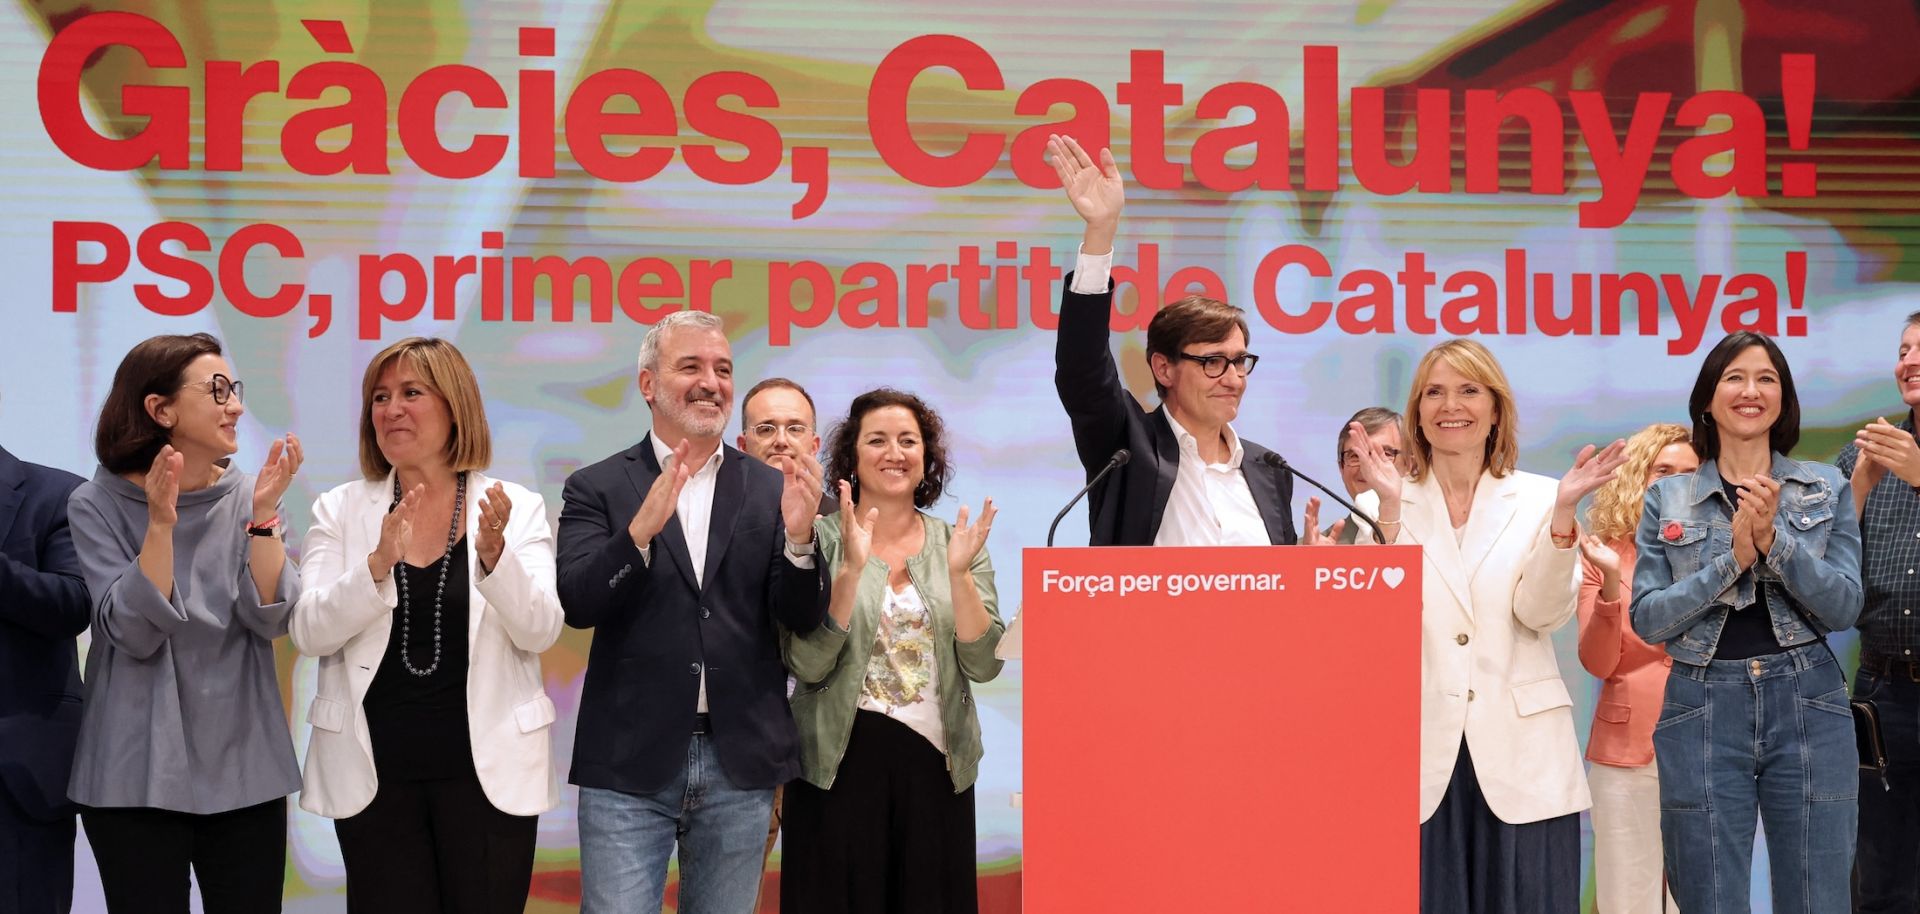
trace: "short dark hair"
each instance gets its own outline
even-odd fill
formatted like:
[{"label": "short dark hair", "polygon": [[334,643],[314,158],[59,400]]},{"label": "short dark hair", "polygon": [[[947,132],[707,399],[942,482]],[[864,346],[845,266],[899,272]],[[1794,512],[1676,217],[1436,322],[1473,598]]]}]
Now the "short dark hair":
[{"label": "short dark hair", "polygon": [[1401,414],[1389,408],[1380,406],[1369,406],[1359,410],[1341,425],[1336,440],[1336,466],[1344,463],[1345,443],[1349,426],[1354,422],[1360,422],[1368,436],[1389,425],[1398,425],[1402,419]]},{"label": "short dark hair", "polygon": [[740,408],[743,433],[747,431],[746,418],[747,406],[755,396],[769,389],[790,389],[799,394],[805,401],[816,422],[818,418],[817,408],[812,397],[799,383],[784,377],[770,377],[760,381],[751,387],[740,401]]},{"label": "short dark hair", "polygon": [[939,501],[953,475],[942,420],[923,400],[913,394],[889,388],[880,388],[858,395],[850,404],[847,417],[835,425],[827,450],[827,479],[837,493],[837,481],[843,479],[851,482],[854,498],[858,499],[857,450],[860,425],[865,415],[875,410],[891,406],[903,407],[912,413],[920,429],[923,451],[923,480],[914,492],[914,507],[924,509]]},{"label": "short dark hair", "polygon": [[1779,376],[1781,384],[1781,414],[1769,431],[1770,450],[1783,455],[1789,454],[1799,441],[1801,415],[1795,386],[1786,358],[1774,340],[1764,334],[1743,330],[1730,334],[1717,344],[1705,357],[1690,395],[1688,409],[1692,425],[1692,445],[1702,460],[1717,460],[1719,444],[1718,431],[1710,416],[1710,406],[1720,378],[1732,361],[1746,350],[1757,346],[1765,350]]},{"label": "short dark hair", "polygon": [[95,453],[102,467],[115,474],[147,471],[171,437],[171,430],[159,425],[147,411],[145,402],[149,394],[169,398],[178,393],[184,382],[183,373],[194,361],[206,355],[222,355],[221,342],[207,333],[154,336],[135,345],[121,360],[100,413],[95,429]]},{"label": "short dark hair", "polygon": [[[1250,344],[1250,332],[1243,310],[1218,300],[1198,295],[1189,295],[1159,309],[1148,324],[1146,351],[1150,365],[1153,354],[1159,354],[1171,361],[1176,360],[1189,344],[1223,342],[1235,328],[1239,330]],[[1167,389],[1155,378],[1156,393],[1164,400]]]}]

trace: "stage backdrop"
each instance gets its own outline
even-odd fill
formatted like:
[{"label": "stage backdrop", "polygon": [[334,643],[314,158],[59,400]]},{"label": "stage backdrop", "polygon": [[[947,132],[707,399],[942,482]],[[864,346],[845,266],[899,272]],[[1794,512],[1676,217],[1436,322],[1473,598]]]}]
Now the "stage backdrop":
[{"label": "stage backdrop", "polygon": [[[358,373],[379,347],[413,333],[453,338],[475,362],[488,403],[498,475],[537,487],[554,508],[568,472],[638,440],[649,418],[635,391],[633,355],[647,323],[676,308],[706,308],[726,318],[740,387],[774,374],[807,384],[829,425],[854,394],[883,383],[920,392],[948,417],[959,475],[939,514],[994,496],[1003,614],[1018,612],[1019,557],[1081,477],[1051,384],[1052,310],[1080,228],[1040,156],[1049,131],[1113,149],[1128,183],[1115,349],[1132,389],[1151,403],[1139,329],[1158,302],[1203,290],[1249,309],[1260,356],[1236,429],[1332,481],[1337,425],[1358,406],[1405,404],[1411,366],[1438,339],[1467,334],[1491,346],[1517,384],[1524,469],[1558,475],[1577,446],[1683,416],[1685,392],[1704,350],[1730,328],[1777,333],[1793,364],[1809,426],[1800,456],[1829,458],[1860,421],[1899,409],[1890,374],[1901,317],[1917,307],[1920,29],[1912,2],[1368,0],[1275,3],[763,2],[174,2],[46,0],[0,6],[0,136],[6,300],[0,379],[0,441],[26,458],[91,473],[91,425],[119,357],[149,334],[212,331],[226,341],[249,393],[239,461],[251,467],[275,434],[299,432],[309,459],[288,499],[296,542],[314,495],[354,475]],[[1020,867],[1021,666],[979,690],[987,756],[977,793],[983,909],[1017,910]],[[337,910],[343,875],[329,822],[293,815],[289,910]],[[578,885],[573,794],[542,822],[534,910],[567,910]],[[544,658],[559,761],[568,759],[590,634],[570,631]],[[314,665],[280,647],[294,739],[304,750]],[[1573,656],[1571,625],[1558,638],[1584,731],[1594,690]],[[1308,635],[1365,667],[1363,632],[1323,624]],[[1205,701],[1206,684],[1115,680],[1089,690],[1122,702],[1131,688],[1180,688]],[[97,905],[97,883],[81,857],[81,910]],[[1215,632],[1194,618],[1184,649],[1204,651]],[[1338,682],[1277,701],[1338,701]],[[1085,542],[1079,513],[1062,528]]]}]

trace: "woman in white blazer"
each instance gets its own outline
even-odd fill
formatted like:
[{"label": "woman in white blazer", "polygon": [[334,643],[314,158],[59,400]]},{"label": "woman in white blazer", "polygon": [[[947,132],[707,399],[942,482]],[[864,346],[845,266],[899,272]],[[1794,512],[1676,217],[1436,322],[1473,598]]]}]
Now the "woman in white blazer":
[{"label": "woman in white blazer", "polygon": [[1349,445],[1362,456],[1363,474],[1380,495],[1380,525],[1389,542],[1419,544],[1423,551],[1421,803],[1421,911],[1428,914],[1576,914],[1580,891],[1579,812],[1590,805],[1569,697],[1556,663],[1550,634],[1574,616],[1578,587],[1575,508],[1582,498],[1612,478],[1622,459],[1623,441],[1598,452],[1587,446],[1562,480],[1517,471],[1517,413],[1511,388],[1492,353],[1475,341],[1456,339],[1437,345],[1419,362],[1405,415],[1412,473],[1403,481],[1382,449],[1355,426],[1349,430]]},{"label": "woman in white blazer", "polygon": [[410,337],[375,355],[364,375],[360,443],[362,479],[336,487],[316,500],[302,559],[302,593],[292,614],[291,639],[300,651],[321,659],[301,799],[302,808],[336,820],[351,912],[521,912],[531,877],[538,814],[556,807],[559,795],[551,765],[550,732],[556,709],[543,690],[539,655],[557,639],[564,618],[555,590],[555,551],[544,504],[537,493],[481,474],[492,455],[477,380],[457,349],[443,340]]}]

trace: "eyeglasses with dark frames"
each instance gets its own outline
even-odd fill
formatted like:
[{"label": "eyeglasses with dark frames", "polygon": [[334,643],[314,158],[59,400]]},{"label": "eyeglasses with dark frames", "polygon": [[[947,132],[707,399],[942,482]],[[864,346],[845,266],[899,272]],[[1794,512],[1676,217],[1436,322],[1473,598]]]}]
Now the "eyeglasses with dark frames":
[{"label": "eyeglasses with dark frames", "polygon": [[224,406],[232,399],[244,403],[244,382],[233,380],[222,374],[215,373],[206,385],[216,405]]},{"label": "eyeglasses with dark frames", "polygon": [[1185,353],[1176,353],[1180,359],[1199,364],[1203,373],[1209,378],[1218,378],[1223,377],[1229,364],[1243,377],[1250,376],[1259,360],[1259,356],[1249,353],[1245,353],[1237,357],[1230,358],[1223,355],[1208,355],[1202,356]]}]

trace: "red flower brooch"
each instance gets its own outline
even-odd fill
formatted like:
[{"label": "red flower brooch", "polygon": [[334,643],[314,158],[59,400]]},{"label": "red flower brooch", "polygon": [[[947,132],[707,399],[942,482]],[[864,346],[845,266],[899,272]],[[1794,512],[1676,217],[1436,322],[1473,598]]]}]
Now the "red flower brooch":
[{"label": "red flower brooch", "polygon": [[1662,528],[1662,538],[1669,542],[1677,542],[1683,534],[1683,528],[1681,524],[1675,521],[1670,521]]}]

